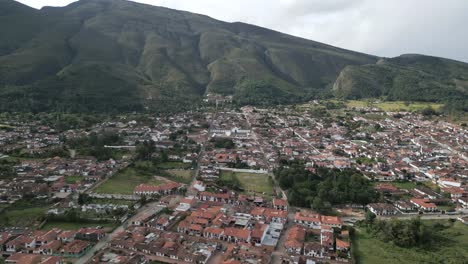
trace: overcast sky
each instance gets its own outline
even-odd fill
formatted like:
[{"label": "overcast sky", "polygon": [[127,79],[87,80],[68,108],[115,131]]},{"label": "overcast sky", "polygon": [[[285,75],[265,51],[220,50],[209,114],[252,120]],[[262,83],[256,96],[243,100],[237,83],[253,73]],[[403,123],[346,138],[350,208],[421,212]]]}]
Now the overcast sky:
[{"label": "overcast sky", "polygon": [[[258,25],[302,37],[344,48],[382,56],[390,57],[408,53],[418,53],[451,58],[468,62],[468,0],[136,0],[139,2],[194,12],[207,15],[218,19],[230,22],[239,21]],[[54,6],[62,6],[75,1],[69,0],[20,0],[20,2],[39,8],[45,5]]]}]

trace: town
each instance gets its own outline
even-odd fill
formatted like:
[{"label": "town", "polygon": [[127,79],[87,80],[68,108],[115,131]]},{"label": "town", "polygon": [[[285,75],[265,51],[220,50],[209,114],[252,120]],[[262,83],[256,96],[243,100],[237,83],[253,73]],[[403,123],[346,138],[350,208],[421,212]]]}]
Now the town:
[{"label": "town", "polygon": [[407,111],[386,111],[372,106],[348,107],[339,102],[313,101],[303,105],[266,108],[245,106],[241,108],[231,105],[232,97],[207,96],[204,108],[175,114],[117,116],[83,125],[76,121],[68,126],[55,127],[56,122],[32,118],[28,120],[5,116],[0,119],[0,252],[6,263],[240,263],[354,263],[352,236],[356,228],[372,214],[377,219],[398,219],[455,220],[459,226],[468,224],[468,131],[465,126]]}]

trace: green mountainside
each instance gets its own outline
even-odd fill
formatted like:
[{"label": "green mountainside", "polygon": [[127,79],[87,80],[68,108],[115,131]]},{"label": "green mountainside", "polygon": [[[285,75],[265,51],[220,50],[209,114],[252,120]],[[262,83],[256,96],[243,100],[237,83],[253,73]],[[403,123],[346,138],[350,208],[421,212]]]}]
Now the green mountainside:
[{"label": "green mountainside", "polygon": [[201,15],[118,0],[82,0],[65,7],[36,10],[10,0],[0,0],[0,91],[1,99],[0,110],[27,109],[38,111],[57,109],[74,111],[141,110],[145,108],[172,107],[186,103],[206,93],[237,94],[240,99],[244,94],[255,95],[265,89],[255,89],[245,92],[256,80],[273,88],[266,101],[290,97],[296,98],[331,85],[344,66],[375,63],[376,57],[345,50],[242,23],[226,23]]},{"label": "green mountainside", "polygon": [[[111,112],[153,110],[176,110],[188,106],[208,93],[232,95],[237,102],[245,104],[269,104],[297,102],[320,96],[330,96],[333,92],[340,97],[355,98],[374,96],[386,96],[390,99],[397,98],[406,91],[393,91],[394,87],[407,88],[407,83],[418,84],[418,79],[424,78],[424,88],[411,87],[410,93],[416,98],[415,89],[439,90],[424,100],[440,100],[439,95],[449,91],[451,96],[466,95],[466,64],[442,60],[435,69],[421,57],[412,62],[404,57],[380,61],[377,57],[346,50],[243,23],[227,23],[201,15],[121,0],[82,0],[64,7],[48,7],[38,10],[23,5],[12,0],[0,0],[0,111],[98,111]],[[392,85],[386,84],[391,79]]]},{"label": "green mountainside", "polygon": [[387,100],[421,101],[438,102],[447,102],[456,103],[458,108],[468,112],[468,64],[452,60],[428,56],[410,54],[388,59],[380,59],[376,64],[372,64],[359,66],[347,66],[341,73],[334,84],[333,91],[337,97],[347,99],[357,99],[374,97],[383,98]]}]

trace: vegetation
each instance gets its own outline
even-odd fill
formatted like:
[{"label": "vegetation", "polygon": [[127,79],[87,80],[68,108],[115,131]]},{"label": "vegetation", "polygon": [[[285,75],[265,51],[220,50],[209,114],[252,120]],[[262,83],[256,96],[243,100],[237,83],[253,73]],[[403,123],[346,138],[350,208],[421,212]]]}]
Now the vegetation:
[{"label": "vegetation", "polygon": [[93,156],[100,160],[107,160],[111,158],[118,159],[117,151],[112,149],[106,148],[105,145],[117,145],[123,142],[119,134],[111,131],[103,131],[99,133],[92,132],[89,136],[78,138],[66,139],[66,144],[71,148],[76,150],[78,154],[83,155]]},{"label": "vegetation", "polygon": [[95,227],[100,226],[106,228],[106,227],[110,228],[114,229],[113,228],[117,227],[117,224],[112,222],[100,222],[90,223],[70,222],[51,221],[47,221],[45,225],[40,229],[45,230],[50,230],[54,228],[58,228],[64,230],[77,230],[84,227]]},{"label": "vegetation", "polygon": [[[334,91],[335,95],[341,98],[351,99],[372,98],[382,98],[389,101],[396,101],[400,100],[411,101],[438,102],[442,103],[447,106],[443,108],[446,112],[467,111],[468,107],[466,100],[464,100],[468,95],[468,64],[451,60],[421,55],[403,55],[398,57],[389,59],[381,59],[379,63],[360,66],[348,66],[341,73],[334,87]],[[427,108],[424,112],[429,113]]]},{"label": "vegetation", "polygon": [[406,248],[417,247],[430,247],[436,238],[433,229],[440,228],[442,226],[436,225],[431,228],[423,224],[420,218],[415,218],[408,221],[404,221],[397,219],[392,219],[391,221],[381,220],[376,220],[372,212],[367,212],[366,218],[367,232],[383,241],[387,243],[391,243],[397,246]]},{"label": "vegetation", "polygon": [[[82,1],[51,11],[37,10],[9,1],[1,1],[0,10],[9,10],[0,19],[0,31],[3,37],[0,43],[0,111],[25,111],[42,112],[54,109],[58,112],[127,112],[151,110],[164,112],[186,110],[197,105],[205,92],[228,94],[234,94],[243,103],[249,103],[250,97],[260,99],[259,104],[292,101],[289,95],[306,94],[317,94],[333,82],[344,66],[349,65],[375,63],[376,57],[340,49],[241,23],[225,23],[203,16],[120,1],[110,5],[105,1],[96,2]],[[266,80],[267,86],[252,86],[248,84],[249,80]],[[193,32],[199,32],[199,38],[193,39]],[[276,87],[270,95],[270,87]]]},{"label": "vegetation", "polygon": [[231,140],[233,139],[221,138],[215,138],[211,139],[211,142],[214,143],[215,147],[217,148],[234,149],[235,147],[235,143]]},{"label": "vegetation", "polygon": [[311,207],[318,211],[329,211],[332,205],[354,203],[363,205],[375,201],[378,197],[372,186],[371,182],[356,171],[348,169],[343,171],[324,168],[315,168],[317,173],[313,173],[305,169],[304,165],[298,162],[293,162],[284,165],[275,170],[275,176],[281,188],[288,190],[288,200],[291,205],[303,207]]},{"label": "vegetation", "polygon": [[16,170],[14,168],[14,164],[15,166],[16,162],[6,159],[0,159],[0,180],[5,179],[9,179],[13,178],[17,176]]},{"label": "vegetation", "polygon": [[[444,220],[442,221],[422,221],[421,225],[430,232],[432,237],[430,245],[417,246],[409,247],[401,247],[393,243],[386,243],[379,237],[374,235],[370,229],[369,231],[364,227],[359,227],[352,236],[353,238],[352,248],[354,252],[354,257],[358,263],[380,263],[384,264],[399,263],[417,264],[418,263],[465,263],[468,256],[468,252],[465,250],[468,246],[468,227],[460,222],[454,222],[451,220]],[[408,227],[413,224],[405,222],[402,226]]]},{"label": "vegetation", "polygon": [[25,198],[16,202],[4,210],[0,215],[0,226],[12,226],[27,227],[31,227],[37,224],[44,219],[46,211],[48,210],[49,206],[45,201],[41,200]]},{"label": "vegetation", "polygon": [[264,174],[258,174],[238,172],[225,171],[221,171],[220,179],[218,182],[220,185],[236,190],[248,192],[253,192],[259,194],[264,194],[270,196],[274,195],[273,184],[271,179],[268,175]]},{"label": "vegetation", "polygon": [[133,166],[124,169],[118,172],[98,187],[95,192],[99,193],[114,194],[124,194],[128,195],[133,193],[134,188],[140,184],[147,184],[158,185],[162,182],[154,178],[155,174],[145,171],[140,168]]},{"label": "vegetation", "polygon": [[436,111],[440,111],[444,106],[444,104],[438,103],[413,101],[415,102],[405,101],[389,101],[373,100],[351,100],[345,101],[347,106],[351,108],[355,108],[374,107],[386,112],[406,111],[411,112],[420,112],[425,109],[430,108]]}]

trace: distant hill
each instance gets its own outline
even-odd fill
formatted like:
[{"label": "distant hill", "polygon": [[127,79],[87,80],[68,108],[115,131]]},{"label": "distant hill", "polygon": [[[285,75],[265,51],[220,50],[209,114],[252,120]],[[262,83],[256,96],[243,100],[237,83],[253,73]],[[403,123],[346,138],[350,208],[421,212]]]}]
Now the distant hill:
[{"label": "distant hill", "polygon": [[355,66],[348,66],[341,72],[334,85],[333,92],[337,97],[347,99],[357,99],[375,97],[380,97],[389,100],[422,101],[441,102],[449,101],[458,103],[458,107],[468,112],[468,64],[452,60],[422,55],[409,54],[389,59],[381,59],[375,64]]},{"label": "distant hill", "polygon": [[[120,0],[82,0],[64,7],[56,8],[48,7],[38,10],[23,5],[12,0],[0,0],[0,93],[0,111],[100,111],[111,112],[151,110],[178,110],[198,100],[206,93],[232,94],[237,102],[248,104],[271,104],[296,102],[319,96],[336,95],[348,98],[355,98],[393,94],[393,86],[406,89],[407,85],[380,86],[387,75],[398,85],[400,71],[413,77],[413,70],[430,81],[429,85],[442,83],[439,70],[419,70],[419,63],[404,62],[406,57],[379,61],[377,57],[342,49],[255,26],[242,23],[227,23],[196,14]],[[454,91],[454,96],[466,94],[465,82],[466,64],[458,63],[441,59],[440,69],[450,64],[450,72],[440,89]],[[426,100],[440,99],[433,95]]]}]

